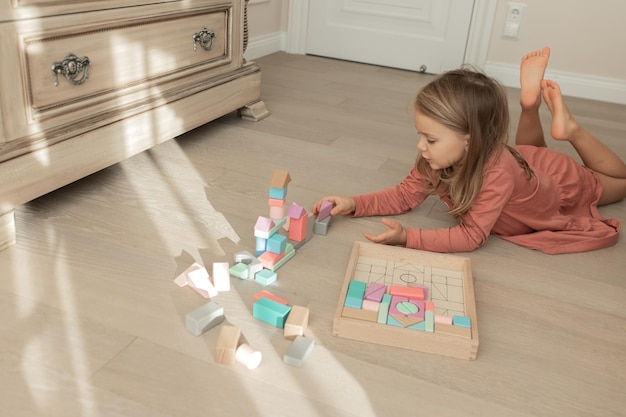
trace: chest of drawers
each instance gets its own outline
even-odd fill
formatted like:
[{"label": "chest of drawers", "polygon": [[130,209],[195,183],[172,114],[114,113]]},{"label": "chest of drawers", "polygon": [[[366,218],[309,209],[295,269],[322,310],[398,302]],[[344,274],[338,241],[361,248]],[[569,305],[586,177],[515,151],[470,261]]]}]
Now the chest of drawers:
[{"label": "chest of drawers", "polygon": [[260,68],[255,63],[244,61],[243,54],[247,42],[246,13],[247,0],[132,0],[128,1],[108,0],[0,0],[0,158],[0,250],[15,242],[14,209],[22,204],[235,110],[246,118],[257,120],[269,115],[260,97]]}]

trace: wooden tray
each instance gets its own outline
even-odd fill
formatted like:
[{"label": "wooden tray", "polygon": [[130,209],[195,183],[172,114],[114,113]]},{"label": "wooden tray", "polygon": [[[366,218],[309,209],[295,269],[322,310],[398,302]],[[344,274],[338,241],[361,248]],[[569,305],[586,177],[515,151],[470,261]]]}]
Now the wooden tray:
[{"label": "wooden tray", "polygon": [[[469,258],[364,242],[355,242],[347,268],[333,324],[333,334],[339,337],[469,360],[476,358],[479,343],[478,328],[471,266]],[[433,301],[436,315],[451,317],[455,315],[469,317],[471,321],[471,329],[461,329],[456,326],[435,324],[434,333],[373,322],[355,318],[355,310],[344,310],[344,304],[350,280],[363,281],[367,283],[378,282],[388,285],[420,286],[428,288],[427,300]]]}]

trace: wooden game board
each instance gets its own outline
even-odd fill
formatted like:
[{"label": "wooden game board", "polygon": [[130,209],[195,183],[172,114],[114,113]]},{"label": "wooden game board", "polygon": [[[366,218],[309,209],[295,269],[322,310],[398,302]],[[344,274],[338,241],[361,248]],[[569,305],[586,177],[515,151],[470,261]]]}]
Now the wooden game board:
[{"label": "wooden game board", "polygon": [[[333,334],[340,337],[367,342],[470,360],[475,360],[479,343],[478,330],[471,266],[469,258],[452,255],[434,253],[366,242],[355,242],[347,268],[333,324]],[[447,326],[435,324],[434,332],[428,332],[395,326],[359,319],[355,311],[344,307],[349,284],[353,280],[368,283],[376,282],[388,285],[417,286],[427,288],[427,299],[435,304],[435,314],[442,316],[462,316],[469,317],[471,321],[471,329],[461,329],[451,325]]]}]

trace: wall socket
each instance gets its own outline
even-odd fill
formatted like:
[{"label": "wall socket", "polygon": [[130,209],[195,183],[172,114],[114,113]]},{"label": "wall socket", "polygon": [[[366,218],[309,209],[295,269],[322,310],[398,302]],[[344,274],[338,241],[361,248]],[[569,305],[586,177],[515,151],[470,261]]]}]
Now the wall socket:
[{"label": "wall socket", "polygon": [[519,35],[524,14],[525,9],[527,5],[523,3],[509,2],[505,21],[504,34],[505,37],[509,37],[519,39]]}]

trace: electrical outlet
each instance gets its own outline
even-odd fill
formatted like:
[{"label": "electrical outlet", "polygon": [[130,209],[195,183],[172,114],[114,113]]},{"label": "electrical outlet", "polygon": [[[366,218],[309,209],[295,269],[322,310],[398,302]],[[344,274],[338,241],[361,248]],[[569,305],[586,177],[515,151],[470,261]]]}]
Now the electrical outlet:
[{"label": "electrical outlet", "polygon": [[509,1],[505,23],[504,32],[504,36],[519,39],[519,34],[521,27],[522,22],[525,9],[528,6],[524,3],[510,2]]}]

